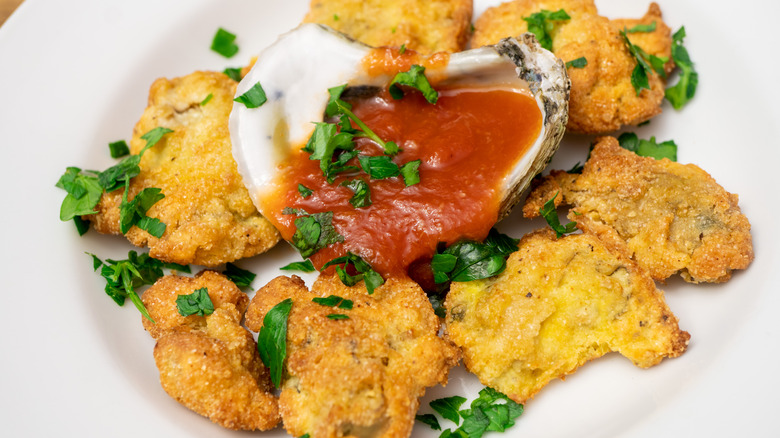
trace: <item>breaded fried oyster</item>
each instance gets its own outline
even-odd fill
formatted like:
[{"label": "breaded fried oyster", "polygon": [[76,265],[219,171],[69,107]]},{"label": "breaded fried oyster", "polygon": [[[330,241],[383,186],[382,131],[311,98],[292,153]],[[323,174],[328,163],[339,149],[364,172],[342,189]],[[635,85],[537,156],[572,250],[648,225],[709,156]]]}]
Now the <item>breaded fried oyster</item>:
[{"label": "breaded fried oyster", "polygon": [[732,270],[746,268],[753,259],[752,241],[748,219],[743,215],[738,205],[738,196],[727,192],[707,172],[692,164],[680,164],[666,159],[658,160],[648,157],[641,157],[621,147],[614,137],[603,137],[598,139],[581,174],[571,174],[561,171],[553,171],[536,186],[528,196],[523,211],[526,218],[539,215],[539,208],[557,193],[556,206],[563,204],[574,206],[568,217],[583,231],[598,235],[602,240],[615,247],[627,246],[628,254],[647,270],[654,279],[661,281],[678,272],[688,282],[723,282],[730,279]]},{"label": "breaded fried oyster", "polygon": [[465,365],[484,384],[504,393],[518,403],[523,403],[553,379],[563,378],[588,361],[616,350],[639,367],[647,368],[658,363],[664,358],[680,356],[686,348],[690,335],[678,328],[677,319],[666,306],[663,295],[645,271],[630,260],[612,252],[594,236],[585,234],[570,235],[557,239],[551,230],[543,229],[522,237],[518,250],[509,257],[505,271],[496,277],[464,283],[453,282],[446,299],[446,337],[462,348]]},{"label": "breaded fried oyster", "polygon": [[434,0],[428,1],[406,0],[312,0],[304,22],[314,22],[329,26],[357,40],[374,47],[384,46],[399,47],[403,44],[407,48],[423,54],[428,54],[441,51],[452,52],[463,50],[468,39],[472,13],[472,0]]},{"label": "breaded fried oyster", "polygon": [[[264,315],[278,303],[289,298],[294,302],[288,319],[287,353],[279,403],[285,429],[293,436],[308,434],[313,438],[354,436],[391,437],[407,437],[411,434],[419,401],[425,389],[438,383],[446,384],[449,369],[457,363],[459,356],[456,348],[437,336],[439,323],[424,292],[410,280],[389,279],[370,296],[362,282],[352,287],[344,286],[335,275],[321,275],[310,292],[299,277],[278,277],[257,292],[247,311],[246,324],[253,332],[262,329]],[[331,307],[313,302],[313,298],[325,298],[333,295],[352,302],[346,305]]]},{"label": "breaded fried oyster", "polygon": [[[570,16],[569,20],[555,21],[551,33],[553,52],[566,63],[583,57],[587,60],[587,65],[581,68],[569,67],[568,73],[572,82],[567,130],[579,133],[603,133],[617,130],[623,125],[636,125],[660,113],[664,94],[665,80],[655,74],[648,75],[650,89],[643,89],[638,95],[631,83],[631,74],[637,63],[630,53],[620,31],[640,23],[645,24],[656,23],[655,30],[647,32],[628,33],[630,40],[649,54],[669,58],[671,51],[671,31],[663,22],[660,8],[653,2],[644,17],[637,20],[610,20],[599,15],[592,0],[514,0],[486,10],[475,22],[475,31],[470,42],[471,48],[495,43],[506,36],[515,36],[528,31],[528,24],[524,19],[542,10],[555,11],[562,9]],[[664,66],[667,73],[672,69],[673,63],[669,62]]]},{"label": "breaded fried oyster", "polygon": [[[180,78],[156,80],[151,87],[148,106],[135,128],[130,145],[131,153],[138,154],[147,142],[140,137],[158,126],[174,130],[143,154],[140,164],[140,174],[131,180],[128,195],[130,201],[144,188],[160,188],[164,197],[148,210],[147,215],[166,223],[165,233],[159,239],[134,225],[125,235],[135,246],[148,246],[152,257],[168,262],[213,266],[262,253],[276,244],[279,239],[278,232],[258,213],[249,196],[232,156],[228,124],[236,83],[224,74],[215,72],[196,72]],[[103,195],[96,215],[86,216],[100,233],[121,234],[119,206],[125,189],[121,189]]]},{"label": "breaded fried oyster", "polygon": [[[229,279],[214,271],[204,271],[193,278],[170,275],[160,279],[143,294],[143,301],[155,323],[144,320],[144,326],[157,341],[154,351],[155,362],[160,372],[160,379],[163,389],[178,402],[224,427],[239,430],[267,430],[275,427],[280,419],[277,402],[267,369],[262,364],[253,337],[240,323],[244,311],[248,304],[248,298]],[[215,309],[212,314],[183,316],[179,313],[176,303],[177,296],[190,294],[205,287]]]}]

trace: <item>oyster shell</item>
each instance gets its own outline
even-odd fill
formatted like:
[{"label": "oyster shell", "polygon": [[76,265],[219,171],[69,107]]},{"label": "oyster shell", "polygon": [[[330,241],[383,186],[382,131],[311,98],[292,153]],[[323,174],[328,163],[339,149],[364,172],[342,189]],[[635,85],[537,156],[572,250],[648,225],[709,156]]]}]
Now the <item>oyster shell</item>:
[{"label": "oyster shell", "polygon": [[[229,120],[234,157],[252,198],[261,213],[268,215],[262,198],[275,189],[274,180],[279,162],[306,142],[314,129],[313,121],[321,121],[328,99],[326,89],[347,83],[351,86],[386,87],[393,77],[370,74],[361,68],[361,62],[373,49],[320,24],[304,24],[280,37],[278,41],[263,51],[254,66],[238,86],[237,97],[260,81],[269,100],[259,108],[250,109],[235,103]],[[524,34],[516,38],[507,38],[496,44],[449,55],[448,63],[442,68],[425,70],[431,83],[445,85],[488,85],[511,89],[525,89],[532,93],[542,114],[543,124],[538,138],[503,181],[499,218],[504,217],[515,204],[534,176],[541,171],[553,156],[563,135],[567,121],[570,84],[563,62],[539,45],[532,34]]]}]

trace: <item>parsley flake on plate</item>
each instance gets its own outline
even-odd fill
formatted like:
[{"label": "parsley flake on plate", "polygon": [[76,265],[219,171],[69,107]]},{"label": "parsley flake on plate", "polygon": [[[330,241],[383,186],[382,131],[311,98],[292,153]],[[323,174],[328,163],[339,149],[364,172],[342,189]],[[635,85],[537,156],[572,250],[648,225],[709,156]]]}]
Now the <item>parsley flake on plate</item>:
[{"label": "parsley flake on plate", "polygon": [[256,82],[251,88],[241,95],[235,98],[234,101],[243,104],[248,108],[251,109],[257,108],[263,105],[267,100],[265,92],[260,82]]},{"label": "parsley flake on plate", "polygon": [[679,110],[694,97],[698,83],[698,73],[696,72],[687,50],[683,45],[683,40],[686,35],[684,26],[673,34],[672,49],[671,56],[676,65],[680,70],[678,82],[673,86],[666,89],[665,96],[675,109]]},{"label": "parsley flake on plate", "polygon": [[185,316],[196,315],[203,316],[212,314],[215,310],[212,301],[209,296],[207,288],[198,288],[190,294],[182,295],[178,295],[176,299],[177,309],[180,315]]},{"label": "parsley flake on plate", "polygon": [[587,59],[584,57],[580,57],[573,60],[566,62],[565,65],[566,68],[583,68],[587,66],[588,64]]},{"label": "parsley flake on plate", "polygon": [[397,100],[403,98],[404,92],[400,86],[405,86],[417,90],[422,93],[423,97],[431,104],[435,104],[438,100],[438,92],[433,88],[424,74],[425,69],[422,65],[413,64],[408,72],[398,72],[390,84],[388,90],[393,98]]},{"label": "parsley flake on plate", "polygon": [[491,277],[500,273],[505,269],[507,256],[517,250],[518,240],[500,233],[494,229],[491,230],[483,243],[469,240],[459,241],[447,248],[442,252],[435,254],[431,262],[435,283],[443,283],[449,281],[464,282]]},{"label": "parsley flake on plate", "polygon": [[236,35],[220,27],[215,34],[212,40],[211,50],[227,58],[231,58],[233,56],[239,51],[239,47],[235,43]]},{"label": "parsley flake on plate", "polygon": [[264,317],[263,322],[263,326],[258,334],[257,347],[262,361],[269,370],[272,382],[276,388],[280,387],[286,353],[287,322],[293,303],[292,299],[288,298],[271,308]]},{"label": "parsley flake on plate", "polygon": [[120,158],[129,154],[130,152],[129,148],[127,144],[124,140],[120,140],[115,142],[109,143],[109,148],[110,154],[112,158]]},{"label": "parsley flake on plate", "polygon": [[[323,266],[321,271],[331,266],[336,266],[336,273],[344,285],[349,286],[353,286],[363,279],[365,282],[367,293],[372,294],[376,288],[384,284],[384,280],[381,275],[377,272],[365,261],[359,256],[349,251],[346,256],[338,257],[330,261]],[[357,273],[357,275],[352,275],[348,273],[351,265]],[[344,265],[343,267],[338,265]]]},{"label": "parsley flake on plate", "polygon": [[618,137],[618,141],[620,146],[635,153],[640,156],[648,157],[652,157],[658,160],[666,158],[672,161],[677,161],[677,145],[673,140],[669,140],[659,143],[656,141],[655,137],[651,137],[649,140],[639,139],[635,133],[625,132]]},{"label": "parsley flake on plate", "polygon": [[242,289],[249,288],[257,275],[250,271],[243,269],[232,263],[228,262],[225,267],[225,271],[221,272],[237,286]]},{"label": "parsley flake on plate", "polygon": [[552,199],[548,200],[539,210],[540,215],[545,219],[548,224],[555,232],[557,238],[559,238],[566,234],[574,232],[576,229],[576,222],[568,222],[565,226],[560,223],[557,210],[554,203],[555,198],[558,196],[559,192],[556,192]]},{"label": "parsley flake on plate", "polygon": [[548,50],[552,51],[552,34],[558,22],[570,20],[571,17],[562,9],[554,12],[542,9],[540,12],[534,13],[522,19],[528,23],[528,31],[534,34],[542,47]]},{"label": "parsley flake on plate", "polygon": [[310,259],[307,259],[303,261],[293,262],[285,266],[280,268],[282,270],[295,271],[308,272],[312,272],[317,271]]},{"label": "parsley flake on plate", "polygon": [[298,210],[289,208],[285,208],[282,214],[293,214],[298,215],[294,222],[296,230],[291,239],[292,245],[299,251],[303,258],[307,258],[318,251],[333,243],[339,242],[343,242],[344,237],[337,232],[332,224],[333,212],[326,212],[309,214],[302,210]]}]

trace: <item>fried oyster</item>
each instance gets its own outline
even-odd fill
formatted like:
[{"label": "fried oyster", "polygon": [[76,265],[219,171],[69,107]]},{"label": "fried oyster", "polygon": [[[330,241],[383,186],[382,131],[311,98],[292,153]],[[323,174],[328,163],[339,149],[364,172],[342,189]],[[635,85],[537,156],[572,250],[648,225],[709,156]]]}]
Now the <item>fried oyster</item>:
[{"label": "fried oyster", "polygon": [[[570,16],[570,20],[556,21],[551,33],[552,41],[552,51],[566,63],[584,57],[588,64],[582,68],[570,67],[568,73],[572,83],[567,131],[579,133],[603,133],[617,130],[623,125],[635,125],[645,121],[660,113],[664,94],[665,80],[656,74],[648,75],[650,89],[643,89],[638,95],[631,83],[631,74],[637,63],[630,53],[620,31],[638,24],[657,24],[652,32],[628,33],[629,40],[649,54],[670,59],[672,41],[670,28],[663,22],[660,7],[652,2],[644,18],[633,20],[611,20],[599,15],[592,0],[514,0],[486,10],[475,22],[475,30],[469,45],[476,47],[494,43],[507,36],[515,36],[528,31],[528,24],[524,19],[542,10],[557,11],[562,9]],[[670,60],[664,67],[666,73],[670,72],[674,65]]]},{"label": "fried oyster", "polygon": [[598,138],[581,174],[571,174],[561,171],[552,171],[550,175],[539,181],[526,200],[523,210],[525,217],[536,217],[544,203],[559,193],[555,200],[556,206],[563,204],[575,206],[568,215],[583,231],[594,234],[615,248],[627,247],[628,255],[649,271],[654,279],[662,281],[678,272],[688,282],[723,282],[729,279],[733,270],[746,268],[754,258],[749,223],[738,206],[738,196],[727,192],[708,174],[697,166],[639,156],[621,147],[614,137]]},{"label": "fried oyster", "polygon": [[[278,233],[269,222],[257,212],[243,183],[232,155],[228,124],[236,83],[224,74],[215,72],[196,72],[180,78],[156,80],[151,87],[148,106],[135,128],[130,145],[131,153],[138,154],[147,143],[141,136],[159,126],[174,130],[143,154],[140,164],[140,174],[131,180],[128,195],[130,201],[144,188],[160,188],[165,197],[150,208],[146,215],[160,220],[168,227],[159,239],[134,225],[125,235],[135,246],[148,246],[152,257],[168,262],[214,266],[264,252],[280,241]],[[95,229],[101,233],[120,234],[120,205],[124,192],[123,188],[103,195],[98,207],[98,214],[84,217],[94,223]]]},{"label": "fried oyster", "polygon": [[563,378],[588,361],[616,350],[641,368],[651,367],[666,357],[675,357],[684,353],[690,334],[679,329],[677,319],[666,306],[663,295],[643,269],[628,259],[612,252],[593,235],[577,234],[557,239],[551,230],[543,229],[522,237],[518,250],[509,257],[505,271],[494,278],[461,283],[453,282],[446,299],[446,337],[462,348],[465,365],[484,384],[506,394],[516,402],[523,403],[553,379]]},{"label": "fried oyster", "polygon": [[[370,296],[362,282],[354,287],[345,287],[335,275],[321,275],[309,291],[302,280],[296,276],[276,278],[257,292],[247,311],[246,324],[253,332],[262,329],[264,315],[279,302],[290,298],[294,301],[288,318],[287,355],[282,379],[279,405],[285,428],[293,437],[308,434],[314,438],[351,436],[408,437],[411,433],[420,398],[426,387],[446,383],[449,370],[459,359],[457,349],[437,336],[439,323],[424,292],[410,279],[389,279]],[[332,295],[353,301],[352,309],[325,306],[311,301],[316,297],[328,297]],[[346,315],[347,319],[330,319],[331,314]]]},{"label": "fried oyster", "polygon": [[397,47],[404,46],[419,53],[428,54],[436,52],[456,52],[464,49],[469,35],[472,13],[472,0],[432,0],[423,2],[414,0],[312,0],[304,22],[312,22],[327,25],[367,45],[376,47],[383,46]]},{"label": "fried oyster", "polygon": [[[154,350],[154,359],[159,370],[162,387],[170,396],[188,408],[224,427],[237,430],[266,430],[274,428],[280,420],[277,402],[267,369],[262,365],[252,334],[241,326],[240,322],[249,300],[229,279],[214,271],[204,271],[193,278],[171,275],[161,278],[144,293],[142,299],[154,322],[143,319],[144,326],[157,341]],[[214,307],[214,312],[204,316],[195,315],[183,316],[179,314],[175,299],[180,295],[187,295],[205,287]]]}]

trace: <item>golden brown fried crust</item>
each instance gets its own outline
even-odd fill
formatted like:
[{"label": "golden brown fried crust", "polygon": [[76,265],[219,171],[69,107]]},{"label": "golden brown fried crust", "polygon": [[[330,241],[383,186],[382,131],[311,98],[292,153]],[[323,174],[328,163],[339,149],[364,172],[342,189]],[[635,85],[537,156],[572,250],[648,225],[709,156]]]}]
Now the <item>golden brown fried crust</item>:
[{"label": "golden brown fried crust", "polygon": [[[143,294],[144,303],[157,324],[153,325],[144,319],[144,325],[157,340],[154,352],[155,362],[160,372],[161,386],[170,396],[185,406],[224,427],[239,430],[267,430],[276,426],[280,420],[277,401],[273,394],[269,373],[262,364],[252,334],[239,324],[249,299],[226,277],[211,271],[204,271],[194,278],[171,276],[163,277]],[[187,294],[205,286],[216,310],[210,315],[181,317],[176,306],[176,296]]]},{"label": "golden brown fried crust", "polygon": [[643,269],[618,253],[613,253],[595,236],[584,234],[571,235],[558,239],[550,229],[543,229],[522,237],[518,250],[509,257],[505,271],[494,278],[463,283],[453,282],[446,299],[446,337],[462,348],[465,364],[484,384],[504,393],[517,402],[523,403],[553,379],[565,377],[586,362],[612,351],[619,352],[641,368],[651,367],[666,357],[677,357],[685,351],[690,335],[679,329],[677,320],[665,303],[663,295]]},{"label": "golden brown fried crust", "polygon": [[584,231],[596,235],[613,247],[627,247],[628,254],[647,270],[654,279],[661,281],[678,272],[688,282],[727,282],[733,269],[745,269],[753,259],[752,241],[749,222],[738,207],[738,196],[727,192],[708,174],[697,166],[639,156],[620,147],[617,140],[612,137],[598,138],[581,175],[553,171],[536,185],[526,200],[523,212],[526,217],[536,217],[543,204],[559,192],[555,203],[575,206],[568,216]]},{"label": "golden brown fried crust", "polygon": [[[130,146],[132,154],[138,154],[147,143],[140,136],[159,126],[174,130],[145,152],[140,164],[141,173],[131,180],[128,199],[132,200],[137,193],[148,187],[160,188],[165,197],[150,208],[146,215],[160,220],[168,226],[161,239],[133,226],[125,235],[135,246],[148,246],[152,257],[168,262],[213,266],[262,253],[279,242],[278,232],[258,213],[249,196],[232,156],[228,124],[236,82],[218,72],[196,72],[187,76],[170,80],[162,78],[155,81],[150,90],[149,105],[135,127]],[[119,208],[124,188],[102,196],[97,215],[86,216],[100,233],[120,234]],[[214,96],[204,105],[199,104],[209,95]]]},{"label": "golden brown fried crust", "polygon": [[[527,23],[522,19],[543,9],[554,11],[563,9],[571,16],[570,20],[559,22],[552,31],[553,52],[566,63],[584,56],[588,64],[583,68],[569,68],[568,73],[572,83],[569,107],[569,119],[567,130],[578,133],[602,133],[617,130],[623,125],[636,125],[660,113],[664,94],[665,81],[656,74],[649,75],[650,90],[644,90],[637,96],[630,79],[636,63],[619,32],[623,27],[635,24],[657,22],[656,31],[647,34],[633,33],[628,36],[632,42],[651,54],[668,57],[671,50],[671,38],[669,29],[662,20],[660,9],[656,3],[651,4],[646,15],[638,20],[610,20],[598,15],[593,0],[516,0],[486,10],[475,23],[475,32],[469,44],[473,47],[496,43],[503,37],[520,35],[528,30]],[[670,71],[674,64],[669,63],[665,66]]]},{"label": "golden brown fried crust", "polygon": [[[288,321],[286,368],[283,377],[280,407],[285,429],[294,437],[309,433],[313,438],[350,436],[409,437],[420,398],[426,388],[438,383],[446,384],[449,369],[457,363],[459,356],[457,349],[437,336],[439,323],[423,291],[409,279],[390,279],[369,296],[362,282],[354,287],[345,287],[336,276],[322,275],[309,291],[299,277],[278,277],[257,292],[247,311],[246,324],[253,331],[261,330],[263,317],[275,305],[288,297],[294,301]],[[335,295],[354,301],[352,310],[327,307],[312,302],[312,298]],[[350,319],[334,320],[327,318],[328,314],[346,314]]]},{"label": "golden brown fried crust", "polygon": [[405,0],[312,0],[304,22],[312,22],[327,25],[357,40],[374,47],[384,46],[397,47],[404,45],[409,49],[425,54],[443,51],[452,52],[463,50],[469,37],[472,12],[472,0],[435,0],[427,1]]}]

